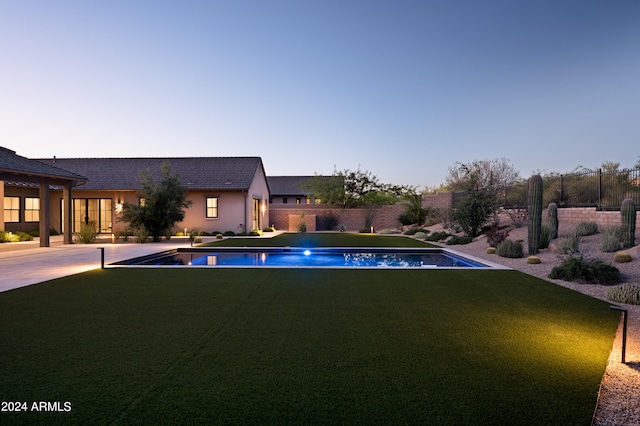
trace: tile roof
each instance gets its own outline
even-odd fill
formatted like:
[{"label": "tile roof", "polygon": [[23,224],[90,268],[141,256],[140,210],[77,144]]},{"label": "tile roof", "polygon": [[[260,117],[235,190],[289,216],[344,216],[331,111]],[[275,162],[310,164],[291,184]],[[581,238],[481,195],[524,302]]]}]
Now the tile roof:
[{"label": "tile roof", "polygon": [[160,166],[166,161],[170,164],[172,173],[179,175],[181,183],[189,189],[226,190],[245,190],[249,188],[257,171],[263,169],[261,157],[194,157],[192,158],[66,158],[40,159],[41,162],[61,168],[88,177],[88,182],[80,188],[84,190],[137,190],[139,186],[139,171],[150,170],[154,180],[159,180],[161,176]]},{"label": "tile roof", "polygon": [[21,176],[27,179],[29,176],[34,177],[40,177],[60,179],[67,181],[71,180],[82,181],[86,179],[82,174],[76,174],[71,171],[59,168],[51,164],[47,164],[36,160],[32,160],[18,155],[13,151],[0,146],[0,172],[15,175],[14,180],[21,181]]},{"label": "tile roof", "polygon": [[315,176],[269,176],[267,178],[270,190],[270,194],[273,196],[284,195],[307,195],[312,193],[301,185],[306,181],[314,177]]}]

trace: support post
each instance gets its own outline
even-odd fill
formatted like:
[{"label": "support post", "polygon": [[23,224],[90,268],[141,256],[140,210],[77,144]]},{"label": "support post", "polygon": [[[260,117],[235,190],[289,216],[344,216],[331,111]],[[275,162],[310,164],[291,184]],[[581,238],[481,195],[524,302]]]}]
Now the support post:
[{"label": "support post", "polygon": [[104,247],[100,247],[98,248],[101,252],[101,269],[104,269],[105,259],[104,251]]},{"label": "support post", "polygon": [[50,192],[49,185],[46,181],[39,184],[39,196],[40,200],[39,221],[39,229],[40,247],[50,247]]},{"label": "support post", "polygon": [[63,208],[64,216],[62,225],[63,239],[64,244],[73,244],[73,214],[72,191],[72,183],[68,183],[63,186]]}]

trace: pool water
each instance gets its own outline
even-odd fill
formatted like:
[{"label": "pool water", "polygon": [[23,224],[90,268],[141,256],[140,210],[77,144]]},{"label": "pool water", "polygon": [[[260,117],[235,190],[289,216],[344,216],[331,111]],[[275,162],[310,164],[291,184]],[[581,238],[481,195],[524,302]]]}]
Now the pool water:
[{"label": "pool water", "polygon": [[341,268],[486,268],[493,267],[486,262],[468,258],[447,249],[408,249],[328,248],[316,249],[294,248],[232,248],[204,249],[195,248],[191,249],[179,249],[117,263],[113,265],[164,266],[197,266],[220,267],[318,267]]}]

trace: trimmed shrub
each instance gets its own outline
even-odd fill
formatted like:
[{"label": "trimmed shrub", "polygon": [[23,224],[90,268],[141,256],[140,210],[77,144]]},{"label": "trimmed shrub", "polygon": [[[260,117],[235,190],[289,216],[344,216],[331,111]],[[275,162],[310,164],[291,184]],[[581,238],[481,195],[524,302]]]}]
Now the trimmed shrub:
[{"label": "trimmed shrub", "polygon": [[599,247],[602,252],[615,252],[621,248],[622,240],[622,233],[623,231],[621,226],[613,226],[603,229],[601,235],[601,239]]},{"label": "trimmed shrub", "polygon": [[276,229],[272,226],[264,228],[263,232],[275,232]]},{"label": "trimmed shrub", "polygon": [[399,234],[402,232],[396,229],[388,229],[386,228],[379,231],[377,232],[380,234]]},{"label": "trimmed shrub", "polygon": [[223,239],[223,234],[219,233],[216,235],[216,239]]},{"label": "trimmed shrub", "polygon": [[619,286],[616,286],[606,290],[606,294],[607,298],[613,301],[620,303],[636,305],[640,305],[640,285],[631,283],[626,283]]},{"label": "trimmed shrub", "polygon": [[629,253],[625,252],[617,252],[614,258],[615,262],[620,263],[627,263],[633,261],[632,257]]},{"label": "trimmed shrub", "polygon": [[576,233],[573,233],[562,236],[558,241],[557,246],[557,250],[559,254],[569,255],[578,253],[580,248],[580,238]]},{"label": "trimmed shrub", "polygon": [[587,260],[580,256],[569,256],[558,266],[554,267],[549,275],[549,278],[573,282],[590,283],[595,284],[612,285],[618,283],[620,276],[620,272],[615,266],[609,265],[597,259]]},{"label": "trimmed shrub", "polygon": [[424,234],[429,234],[430,232],[430,230],[420,227],[411,227],[404,232],[404,235],[414,235],[419,232],[426,233]]},{"label": "trimmed shrub", "polygon": [[596,234],[598,231],[598,225],[594,222],[589,222],[583,221],[576,224],[574,229],[574,233],[579,236],[587,236]]},{"label": "trimmed shrub", "polygon": [[522,258],[524,255],[523,248],[522,244],[513,240],[506,239],[497,247],[496,252],[499,256],[509,258]]},{"label": "trimmed shrub", "polygon": [[226,231],[222,234],[225,236],[234,236],[237,234],[233,231]]},{"label": "trimmed shrub", "polygon": [[259,230],[256,229],[249,232],[248,236],[262,236],[262,232]]},{"label": "trimmed shrub", "polygon": [[423,240],[429,235],[426,233],[422,232],[418,232],[413,235],[414,238]]},{"label": "trimmed shrub", "polygon": [[490,247],[486,249],[486,253],[489,254],[495,254],[497,250],[495,247]]},{"label": "trimmed shrub", "polygon": [[449,245],[464,245],[472,242],[473,241],[473,237],[465,235],[463,236],[458,236],[454,235],[447,239],[446,244]]},{"label": "trimmed shrub", "polygon": [[540,264],[541,262],[540,258],[536,256],[529,256],[526,261],[527,264]]},{"label": "trimmed shrub", "polygon": [[147,243],[150,234],[146,227],[144,225],[140,225],[140,227],[135,230],[134,234],[138,243]]},{"label": "trimmed shrub", "polygon": [[447,239],[451,234],[448,233],[444,231],[437,231],[432,233],[425,238],[425,240],[430,241],[441,241]]}]

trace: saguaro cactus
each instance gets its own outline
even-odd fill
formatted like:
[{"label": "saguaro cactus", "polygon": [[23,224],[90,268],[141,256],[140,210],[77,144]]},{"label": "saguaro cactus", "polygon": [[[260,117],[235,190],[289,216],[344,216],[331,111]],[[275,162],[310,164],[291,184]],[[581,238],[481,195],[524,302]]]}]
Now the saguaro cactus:
[{"label": "saguaro cactus", "polygon": [[634,202],[630,199],[626,199],[622,202],[621,209],[621,216],[623,231],[623,248],[629,248],[635,245],[636,211],[636,207]]},{"label": "saguaro cactus", "polygon": [[528,226],[528,249],[529,255],[534,255],[539,253],[542,218],[543,181],[540,175],[537,174],[530,177],[529,181],[528,212],[529,219]]},{"label": "saguaro cactus", "polygon": [[558,236],[558,208],[556,203],[549,203],[547,211],[548,219],[548,223],[551,229],[550,239],[556,239]]}]

